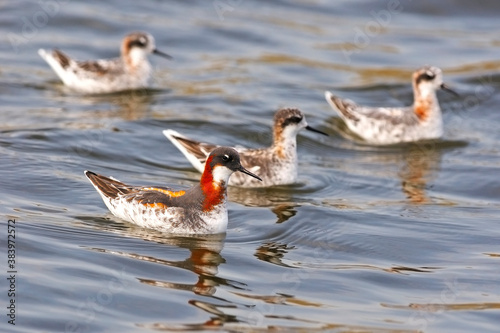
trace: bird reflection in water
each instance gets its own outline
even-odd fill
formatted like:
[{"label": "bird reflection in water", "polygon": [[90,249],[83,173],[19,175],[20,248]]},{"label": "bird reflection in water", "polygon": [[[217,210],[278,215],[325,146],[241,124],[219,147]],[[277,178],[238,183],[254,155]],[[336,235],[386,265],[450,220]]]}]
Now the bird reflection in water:
[{"label": "bird reflection in water", "polygon": [[[226,285],[238,289],[242,288],[240,283],[217,277],[219,264],[226,262],[220,253],[224,246],[225,234],[202,235],[190,236],[177,236],[165,234],[154,230],[132,226],[129,228],[113,231],[130,237],[137,238],[182,249],[188,249],[189,255],[185,260],[172,260],[164,259],[128,252],[120,252],[104,249],[94,248],[96,251],[109,253],[146,262],[184,269],[192,272],[197,275],[198,279],[196,283],[178,283],[160,280],[137,277],[138,281],[152,286],[191,291],[196,294],[203,295],[213,295],[216,291],[216,287],[220,285]],[[109,221],[105,220],[103,226],[109,227]]]},{"label": "bird reflection in water", "polygon": [[402,156],[403,165],[399,173],[401,180],[402,191],[406,196],[410,203],[417,204],[425,204],[431,201],[427,193],[428,184],[435,178],[440,167],[442,155],[442,150],[437,147],[435,141],[429,141],[411,144]]},{"label": "bird reflection in water", "polygon": [[281,186],[277,187],[273,187],[261,189],[244,188],[232,187],[228,187],[228,196],[229,200],[250,207],[269,207],[276,216],[277,218],[276,223],[283,223],[295,216],[297,212],[295,208],[298,206],[293,200],[291,193],[292,189],[288,186]]},{"label": "bird reflection in water", "polygon": [[[217,294],[217,287],[224,286],[234,290],[246,290],[247,286],[239,282],[217,276],[219,265],[227,262],[220,254],[223,248],[226,235],[222,234],[183,236],[173,236],[153,230],[132,226],[126,229],[120,224],[110,226],[109,220],[103,218],[97,226],[93,217],[93,225],[103,230],[115,232],[128,237],[136,238],[182,249],[189,249],[189,256],[183,260],[170,260],[128,252],[122,252],[100,248],[95,248],[91,250],[107,253],[145,262],[183,269],[195,273],[198,280],[194,283],[181,283],[149,278],[136,277],[138,281],[149,286],[186,291],[220,302],[224,302],[228,304],[215,304],[197,299],[187,300],[189,304],[211,314],[210,319],[205,322],[194,324],[182,324],[177,329],[182,331],[192,329],[208,329],[222,326],[228,323],[241,323],[236,315],[226,314],[223,309],[228,310],[232,308],[237,309],[237,306],[232,304]],[[159,330],[176,330],[175,325],[158,323],[143,324],[138,322],[136,326]],[[87,217],[79,217],[84,223],[88,223]]]},{"label": "bird reflection in water", "polygon": [[219,254],[223,247],[223,242],[225,238],[225,234],[216,234],[214,235],[206,235],[195,237],[175,237],[169,238],[169,244],[184,248],[189,250],[190,254],[185,260],[179,261],[173,261],[144,256],[135,256],[136,259],[167,265],[168,266],[181,268],[192,272],[196,274],[198,278],[197,283],[178,283],[154,279],[148,279],[137,277],[140,282],[153,286],[181,290],[187,290],[199,295],[211,296],[215,294],[217,286],[226,285],[238,289],[243,287],[237,282],[217,277],[219,265],[226,260]]},{"label": "bird reflection in water", "polygon": [[117,106],[120,117],[124,119],[129,121],[138,120],[146,117],[150,111],[151,105],[155,97],[155,90],[149,89],[141,89],[141,90],[125,92],[126,93],[117,94],[112,98],[112,102]]},{"label": "bird reflection in water", "polygon": [[95,111],[90,112],[90,116],[103,119],[119,117],[120,118],[129,121],[139,120],[147,117],[151,110],[151,106],[156,98],[162,90],[147,89],[143,89],[131,91],[125,91],[101,95],[86,95],[79,98],[80,103],[91,105]]},{"label": "bird reflection in water", "polygon": [[292,250],[296,248],[293,246],[289,246],[284,243],[272,241],[267,241],[260,245],[256,250],[254,256],[261,260],[280,266],[289,267],[294,267],[283,263],[282,260],[285,254]]}]

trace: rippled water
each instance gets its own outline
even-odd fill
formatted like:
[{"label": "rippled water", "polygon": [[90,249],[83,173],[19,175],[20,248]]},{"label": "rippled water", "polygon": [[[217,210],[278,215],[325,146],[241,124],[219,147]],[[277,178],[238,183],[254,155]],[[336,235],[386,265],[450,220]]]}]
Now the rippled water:
[{"label": "rippled water", "polygon": [[[185,1],[153,2],[116,1],[70,2],[49,0],[8,2],[0,5],[0,28],[5,38],[0,53],[0,185],[2,263],[7,263],[7,219],[16,219],[16,326],[8,324],[7,266],[2,264],[1,332],[88,332],[203,331],[458,332],[497,332],[500,304],[500,176],[500,117],[499,2],[483,1],[480,6],[470,1],[304,1]],[[129,183],[189,186],[200,176],[160,132],[169,127],[192,137],[221,144],[257,147],[269,144],[271,119],[275,109],[292,105],[306,112],[309,124],[331,134],[328,138],[305,132],[299,137],[300,175],[297,185],[253,190],[230,188],[229,227],[226,235],[195,238],[176,237],[134,227],[112,216],[83,174],[84,168],[111,175]],[[356,143],[322,97],[325,89],[368,105],[407,105],[411,103],[410,72],[426,63],[442,67],[446,81],[460,93],[460,99],[439,92],[445,120],[445,137],[437,142],[379,148]],[[67,91],[35,51],[39,48],[59,47],[78,59],[116,56],[121,37],[132,30],[147,30],[156,37],[158,48],[174,56],[174,62],[154,57],[155,74],[154,89],[106,96],[82,96]]]}]

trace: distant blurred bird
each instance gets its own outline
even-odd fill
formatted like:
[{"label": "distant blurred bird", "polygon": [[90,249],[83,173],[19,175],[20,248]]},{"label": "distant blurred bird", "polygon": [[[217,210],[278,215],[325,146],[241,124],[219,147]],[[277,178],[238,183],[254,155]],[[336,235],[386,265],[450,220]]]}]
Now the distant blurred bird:
[{"label": "distant blurred bird", "polygon": [[50,53],[43,49],[38,50],[39,55],[48,63],[64,83],[65,85],[78,92],[92,94],[105,93],[144,88],[148,87],[151,76],[152,68],[146,56],[151,53],[170,59],[172,57],[156,49],[154,39],[149,33],[143,32],[136,32],[128,34],[123,40],[121,47],[121,55],[119,58],[84,61],[77,61],[72,59],[59,50],[54,50]]},{"label": "distant blurred bird", "polygon": [[[239,152],[242,162],[251,171],[257,173],[263,178],[262,182],[256,180],[236,173],[229,181],[229,185],[245,187],[266,187],[276,185],[292,184],[297,181],[298,167],[298,163],[296,137],[301,130],[305,129],[325,135],[328,135],[309,126],[306,121],[305,116],[300,110],[296,109],[286,108],[277,111],[274,117],[273,134],[273,143],[271,147],[256,149],[252,149],[236,147],[235,149]],[[164,130],[163,133],[186,157],[199,172],[203,172],[205,162],[211,151],[218,147],[217,145],[192,140],[172,130]]]},{"label": "distant blurred bird", "polygon": [[414,102],[412,106],[399,108],[395,107],[370,107],[360,106],[351,100],[339,98],[326,90],[325,97],[330,106],[335,109],[350,130],[361,137],[368,143],[378,145],[394,144],[404,142],[411,142],[420,140],[440,138],[443,134],[443,125],[442,114],[436,94],[436,90],[441,89],[447,90],[457,96],[459,95],[443,83],[441,68],[426,66],[414,72],[412,76],[414,97]]}]

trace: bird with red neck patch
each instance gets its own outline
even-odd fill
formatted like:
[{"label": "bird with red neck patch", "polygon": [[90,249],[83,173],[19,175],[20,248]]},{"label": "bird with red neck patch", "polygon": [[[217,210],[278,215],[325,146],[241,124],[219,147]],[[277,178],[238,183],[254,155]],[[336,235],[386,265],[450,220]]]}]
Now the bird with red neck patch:
[{"label": "bird with red neck patch", "polygon": [[[272,130],[273,136],[273,144],[269,147],[255,149],[239,147],[234,148],[239,152],[242,161],[249,170],[262,176],[263,180],[262,182],[253,179],[240,174],[233,177],[229,180],[229,185],[243,187],[267,187],[271,186],[292,184],[296,182],[298,175],[297,134],[304,129],[325,135],[327,134],[315,129],[308,125],[304,113],[298,109],[294,108],[284,108],[277,111],[274,116],[274,122]],[[203,172],[206,160],[209,153],[218,146],[214,144],[192,140],[173,130],[169,129],[162,132],[185,156],[198,171]]]},{"label": "bird with red neck patch", "polygon": [[209,156],[199,184],[185,190],[175,190],[169,187],[157,186],[135,186],[127,185],[115,179],[106,177],[86,170],[85,174],[101,196],[105,204],[114,215],[122,219],[140,226],[174,234],[210,234],[223,233],[227,230],[228,216],[226,205],[227,185],[230,177],[234,172],[238,171],[260,180],[258,176],[245,169],[241,164],[238,152],[228,147],[218,147]]},{"label": "bird with red neck patch", "polygon": [[151,78],[152,69],[147,57],[151,53],[170,59],[172,57],[156,49],[154,38],[149,33],[143,32],[136,32],[128,34],[122,41],[121,50],[121,56],[117,58],[86,61],[78,61],[71,58],[64,53],[56,49],[51,52],[41,49],[38,50],[39,55],[46,61],[64,83],[67,86],[74,91],[86,94],[98,94],[145,88],[148,88]]},{"label": "bird with red neck patch", "polygon": [[339,115],[344,121],[349,129],[363,139],[366,143],[376,145],[384,145],[442,138],[443,132],[443,123],[441,109],[436,94],[437,90],[442,89],[458,96],[456,92],[450,89],[443,81],[441,68],[426,66],[414,72],[412,76],[414,99],[413,105],[406,107],[372,107],[360,106],[351,100],[338,97],[327,91],[325,97],[328,103]]}]

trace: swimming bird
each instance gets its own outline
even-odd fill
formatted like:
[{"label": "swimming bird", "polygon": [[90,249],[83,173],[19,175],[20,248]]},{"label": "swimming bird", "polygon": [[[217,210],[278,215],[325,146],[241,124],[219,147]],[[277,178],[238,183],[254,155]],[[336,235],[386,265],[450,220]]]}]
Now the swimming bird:
[{"label": "swimming bird", "polygon": [[38,50],[39,55],[50,65],[66,86],[80,93],[93,94],[105,93],[144,88],[148,88],[151,75],[152,69],[147,57],[151,53],[170,59],[171,56],[156,49],[154,38],[149,33],[143,32],[133,32],[124,37],[121,46],[121,56],[117,58],[86,61],[78,61],[74,60],[62,52],[56,49],[51,52],[41,49]]},{"label": "swimming bird", "polygon": [[443,125],[442,114],[436,94],[436,90],[441,89],[448,91],[458,97],[458,94],[443,83],[442,72],[438,67],[425,66],[414,72],[412,76],[414,99],[413,105],[408,107],[370,107],[360,106],[351,100],[339,98],[326,90],[325,97],[330,106],[335,109],[350,130],[370,144],[383,145],[440,138],[443,134]]},{"label": "swimming bird", "polygon": [[[285,108],[277,111],[274,116],[273,135],[273,143],[270,147],[258,149],[253,149],[234,147],[239,153],[242,161],[250,171],[257,173],[263,178],[262,182],[237,174],[230,179],[229,185],[244,187],[266,187],[276,185],[282,185],[295,183],[297,179],[298,169],[298,162],[296,145],[296,136],[303,129],[305,129],[325,135],[327,134],[308,126],[304,115],[300,110],[292,108]],[[173,130],[167,129],[162,132],[185,156],[199,172],[203,172],[205,162],[210,152],[218,146],[214,144],[201,142],[190,139]]]},{"label": "swimming bird", "polygon": [[226,205],[227,185],[230,176],[236,171],[242,172],[259,180],[262,179],[245,169],[241,164],[238,152],[231,148],[225,147],[219,147],[210,153],[199,184],[185,190],[175,190],[169,187],[153,186],[135,186],[127,185],[115,179],[106,177],[86,170],[85,174],[101,196],[105,204],[114,215],[142,227],[154,229],[165,232],[179,234],[212,234],[225,232],[227,228],[228,216]]}]

